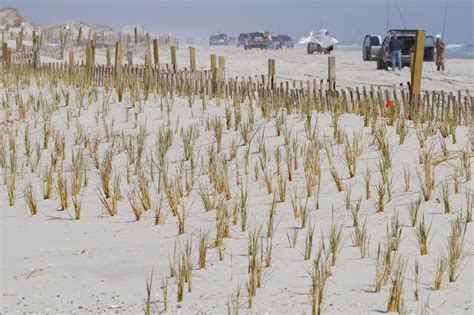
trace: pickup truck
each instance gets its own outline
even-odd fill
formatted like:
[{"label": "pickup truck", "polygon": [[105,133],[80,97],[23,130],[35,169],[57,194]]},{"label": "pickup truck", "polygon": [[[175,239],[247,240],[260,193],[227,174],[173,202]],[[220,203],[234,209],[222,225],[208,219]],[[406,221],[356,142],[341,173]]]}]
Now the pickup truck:
[{"label": "pickup truck", "polygon": [[[366,35],[362,47],[362,57],[364,61],[377,61],[377,69],[383,69],[387,70],[391,64],[388,47],[391,36],[397,34],[402,44],[402,48],[401,52],[402,56],[402,65],[409,67],[411,62],[411,54],[413,51],[415,42],[416,30],[397,29],[393,30],[390,30],[382,42],[382,40],[380,35]],[[424,61],[430,62],[435,60],[435,41],[433,36],[425,36],[424,51]]]}]

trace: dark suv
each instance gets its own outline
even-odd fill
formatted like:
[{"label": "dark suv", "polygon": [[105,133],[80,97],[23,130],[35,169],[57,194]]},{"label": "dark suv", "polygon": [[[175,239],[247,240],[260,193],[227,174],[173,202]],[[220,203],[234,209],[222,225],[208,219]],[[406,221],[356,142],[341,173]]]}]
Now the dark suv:
[{"label": "dark suv", "polygon": [[228,45],[229,40],[228,39],[227,35],[222,33],[215,36],[210,36],[209,43],[209,45]]},{"label": "dark suv", "polygon": [[[289,48],[294,48],[294,43],[291,37],[287,35],[278,35],[273,37],[274,46],[280,48],[284,48],[282,47]],[[276,45],[277,44],[279,45]]]}]

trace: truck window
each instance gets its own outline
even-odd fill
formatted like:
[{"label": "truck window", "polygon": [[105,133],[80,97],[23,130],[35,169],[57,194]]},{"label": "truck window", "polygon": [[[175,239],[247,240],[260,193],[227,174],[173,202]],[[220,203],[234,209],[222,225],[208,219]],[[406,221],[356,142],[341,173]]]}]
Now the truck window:
[{"label": "truck window", "polygon": [[370,46],[369,45],[369,41],[370,37],[371,36],[367,35],[364,40],[363,46],[366,47]]},{"label": "truck window", "polygon": [[370,46],[380,46],[380,40],[378,36],[371,36],[371,41]]}]

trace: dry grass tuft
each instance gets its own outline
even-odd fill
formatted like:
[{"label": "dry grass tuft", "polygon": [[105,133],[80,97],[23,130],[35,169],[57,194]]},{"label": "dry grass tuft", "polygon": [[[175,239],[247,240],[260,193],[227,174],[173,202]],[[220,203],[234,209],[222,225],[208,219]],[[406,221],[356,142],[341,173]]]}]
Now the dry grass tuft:
[{"label": "dry grass tuft", "polygon": [[30,210],[31,214],[32,215],[36,215],[38,212],[38,207],[36,199],[34,195],[33,185],[30,183],[26,185],[23,192],[25,199],[26,202]]}]

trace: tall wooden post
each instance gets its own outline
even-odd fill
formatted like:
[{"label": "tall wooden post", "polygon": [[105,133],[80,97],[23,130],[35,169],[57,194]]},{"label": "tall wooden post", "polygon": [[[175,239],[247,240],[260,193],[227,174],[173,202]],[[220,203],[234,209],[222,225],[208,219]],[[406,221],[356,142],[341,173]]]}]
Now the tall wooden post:
[{"label": "tall wooden post", "polygon": [[225,77],[225,57],[223,56],[219,56],[218,60],[220,71],[221,69],[221,74],[220,74],[223,80]]},{"label": "tall wooden post", "polygon": [[211,68],[211,72],[214,74],[216,67],[217,67],[216,56],[215,54],[211,54],[210,56]]},{"label": "tall wooden post", "polygon": [[17,35],[16,38],[16,51],[20,51],[21,49],[21,42],[20,35]]},{"label": "tall wooden post", "polygon": [[422,69],[424,56],[425,30],[417,30],[416,33],[414,49],[414,53],[411,72],[411,87],[410,91],[412,104],[418,104],[421,88]]},{"label": "tall wooden post", "polygon": [[81,41],[82,33],[82,26],[80,27],[79,28],[77,39],[77,45],[79,46]]},{"label": "tall wooden post", "polygon": [[272,89],[274,88],[275,74],[276,74],[275,59],[268,59],[268,73],[270,85]]},{"label": "tall wooden post", "polygon": [[94,39],[92,39],[90,44],[91,48],[91,66],[94,67],[95,65],[95,60],[96,44],[96,40]]},{"label": "tall wooden post", "polygon": [[215,54],[211,54],[210,56],[211,66],[212,86],[212,93],[214,94],[216,93],[217,81],[217,65],[216,56]]},{"label": "tall wooden post", "polygon": [[329,56],[328,59],[328,78],[329,90],[331,91],[335,89],[336,79],[336,60],[335,56]]},{"label": "tall wooden post", "polygon": [[69,52],[69,61],[68,65],[69,69],[68,68],[69,72],[70,76],[73,72],[74,66],[74,53],[71,49]]},{"label": "tall wooden post", "polygon": [[[149,90],[150,86],[151,76],[152,70],[151,55],[149,51],[147,51],[145,55],[145,73],[144,84],[147,91]],[[146,93],[145,97],[147,98],[148,96]]]},{"label": "tall wooden post", "polygon": [[138,38],[137,29],[138,28],[134,27],[134,41],[136,46],[138,43]]},{"label": "tall wooden post", "polygon": [[115,65],[114,63],[115,69],[115,79],[119,78],[121,74],[122,70],[122,45],[121,41],[117,41],[116,43],[115,54]]},{"label": "tall wooden post", "polygon": [[159,54],[158,39],[154,39],[153,42],[153,47],[154,63],[155,65],[159,65]]},{"label": "tall wooden post", "polygon": [[66,44],[65,34],[61,31],[60,34],[60,42],[61,60],[65,59],[64,58],[64,52]]},{"label": "tall wooden post", "polygon": [[7,42],[3,42],[2,47],[2,51],[4,63],[7,69],[9,68],[11,61],[10,53],[10,49],[8,48],[8,44]]},{"label": "tall wooden post", "polygon": [[195,48],[193,47],[189,47],[190,51],[190,71],[193,72],[196,70],[196,61]]},{"label": "tall wooden post", "polygon": [[176,46],[172,46],[170,47],[171,51],[171,63],[174,71],[178,70],[177,69],[177,63],[176,50]]},{"label": "tall wooden post", "polygon": [[88,82],[91,78],[92,68],[92,49],[90,45],[88,45],[86,49],[86,68],[87,78]]},{"label": "tall wooden post", "polygon": [[111,61],[110,48],[106,48],[106,65],[109,66],[111,65]]}]

